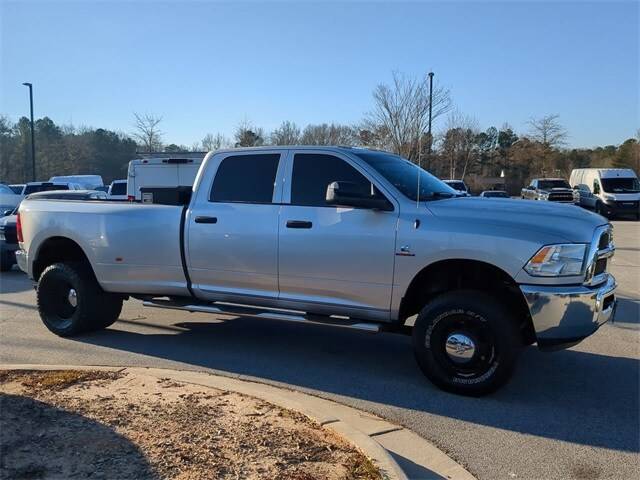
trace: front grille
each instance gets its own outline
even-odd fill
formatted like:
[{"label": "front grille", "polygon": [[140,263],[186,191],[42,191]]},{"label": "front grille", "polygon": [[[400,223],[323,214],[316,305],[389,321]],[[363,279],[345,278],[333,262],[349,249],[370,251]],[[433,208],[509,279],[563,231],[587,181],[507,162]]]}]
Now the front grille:
[{"label": "front grille", "polygon": [[607,264],[607,260],[606,258],[602,258],[597,260],[594,272],[594,275],[599,275],[605,272],[606,270]]},{"label": "front grille", "polygon": [[616,201],[615,204],[617,209],[622,210],[634,210],[638,209],[639,203],[636,201]]},{"label": "front grille", "polygon": [[608,248],[611,242],[611,236],[610,231],[606,231],[601,234],[599,241],[598,249],[601,250]]},{"label": "front grille", "polygon": [[549,201],[566,202],[573,202],[573,194],[571,193],[550,193],[548,199]]}]

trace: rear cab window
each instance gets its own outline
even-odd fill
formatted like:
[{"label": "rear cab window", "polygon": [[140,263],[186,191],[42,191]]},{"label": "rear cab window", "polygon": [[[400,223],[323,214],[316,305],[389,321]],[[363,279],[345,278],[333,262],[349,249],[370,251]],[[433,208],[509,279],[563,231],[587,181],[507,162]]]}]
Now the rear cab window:
[{"label": "rear cab window", "polygon": [[111,194],[114,195],[126,195],[127,186],[127,182],[119,182],[113,184],[111,190]]},{"label": "rear cab window", "polygon": [[222,160],[217,170],[209,196],[209,202],[271,204],[273,199],[276,176],[281,155],[277,153],[269,153],[267,154],[251,154],[229,155]]}]

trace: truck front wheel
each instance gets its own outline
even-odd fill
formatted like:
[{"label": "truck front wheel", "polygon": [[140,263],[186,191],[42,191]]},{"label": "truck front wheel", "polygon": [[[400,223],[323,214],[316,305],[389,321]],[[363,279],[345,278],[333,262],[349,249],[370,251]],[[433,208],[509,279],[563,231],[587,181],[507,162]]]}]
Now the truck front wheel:
[{"label": "truck front wheel", "polygon": [[122,309],[123,298],[117,295],[104,292],[99,285],[88,265],[83,262],[70,262],[52,264],[44,270],[40,277],[37,290],[37,301],[39,314],[46,327],[55,334],[64,337],[76,335],[85,332],[99,330],[107,327],[116,321]]},{"label": "truck front wheel", "polygon": [[478,396],[493,392],[508,381],[513,371],[522,343],[517,325],[507,310],[493,297],[482,292],[467,290],[460,290],[440,295],[423,308],[416,321],[413,331],[413,345],[416,359],[422,371],[435,385],[444,390],[463,395]]}]

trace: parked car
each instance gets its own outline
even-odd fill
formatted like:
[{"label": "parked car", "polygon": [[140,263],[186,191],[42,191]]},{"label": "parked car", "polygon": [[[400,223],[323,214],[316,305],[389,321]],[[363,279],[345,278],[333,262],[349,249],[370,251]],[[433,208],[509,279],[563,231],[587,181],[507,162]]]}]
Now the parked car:
[{"label": "parked car", "polygon": [[25,184],[12,184],[8,185],[15,194],[19,195],[23,195],[23,191],[25,187]]},{"label": "parked car", "polygon": [[565,203],[574,203],[574,199],[573,192],[568,182],[561,178],[537,178],[532,180],[528,186],[522,189],[521,194],[522,199],[538,200],[545,201]]},{"label": "parked car", "polygon": [[0,218],[0,271],[3,272],[9,271],[16,262],[15,253],[18,248],[17,234],[16,230],[17,206],[10,214]]},{"label": "parked car", "polygon": [[28,182],[23,191],[24,196],[38,192],[46,191],[59,190],[80,190],[83,188],[79,185],[74,183],[62,182]]},{"label": "parked car", "polygon": [[445,183],[456,191],[459,195],[464,196],[470,196],[470,193],[467,186],[466,185],[462,180],[457,180],[449,179],[447,180],[443,180],[444,184]]},{"label": "parked car", "polygon": [[199,168],[202,162],[202,158],[148,158],[146,159],[137,159],[129,162],[127,184],[127,198],[132,201],[136,200],[141,201],[141,188],[146,187],[163,187],[192,186]]},{"label": "parked car", "polygon": [[20,206],[18,220],[21,250],[16,253],[19,266],[37,281],[38,312],[46,327],[60,337],[106,328],[118,319],[125,297],[141,298],[150,307],[321,324],[373,332],[412,333],[414,351],[419,367],[438,387],[461,394],[478,395],[492,391],[508,381],[522,347],[536,342],[541,349],[565,348],[592,334],[614,314],[616,281],[606,270],[614,251],[609,223],[592,212],[550,202],[494,201],[489,209],[485,198],[457,198],[456,191],[406,159],[385,152],[343,147],[273,147],[223,150],[209,153],[202,164],[191,196],[183,196],[184,205],[123,202],[78,202],[27,198]]},{"label": "parked car", "polygon": [[127,179],[117,180],[112,181],[109,187],[108,192],[108,198],[115,200],[127,200]]},{"label": "parked car", "polygon": [[15,207],[19,204],[23,197],[17,194],[8,186],[4,184],[0,184],[0,217],[8,215]]},{"label": "parked car", "polygon": [[66,176],[54,176],[49,179],[49,182],[56,183],[70,183],[79,185],[81,189],[90,190],[94,190],[100,187],[104,187],[103,178],[99,175],[70,175]]},{"label": "parked car", "polygon": [[570,179],[576,198],[576,203],[583,207],[593,209],[598,213],[605,216],[628,215],[640,220],[640,183],[635,172],[630,169],[601,169],[590,168],[586,169],[574,169],[571,174]]},{"label": "parked car", "polygon": [[[4,217],[0,218],[0,271],[8,271],[16,262],[15,253],[18,248],[16,225],[17,223],[17,206],[10,214]],[[29,199],[56,199],[79,200],[107,200],[107,193],[93,190],[57,190],[55,191],[44,191],[33,193],[28,196]]]},{"label": "parked car", "polygon": [[505,191],[499,190],[486,190],[488,191],[483,191],[480,195],[480,197],[487,198],[510,198],[509,194]]}]

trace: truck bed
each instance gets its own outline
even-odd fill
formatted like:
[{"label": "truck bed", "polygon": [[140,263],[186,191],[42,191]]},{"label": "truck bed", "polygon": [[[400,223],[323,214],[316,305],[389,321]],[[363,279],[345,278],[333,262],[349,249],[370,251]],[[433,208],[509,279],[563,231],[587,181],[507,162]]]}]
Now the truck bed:
[{"label": "truck bed", "polygon": [[183,207],[177,206],[106,201],[40,200],[24,200],[21,206],[21,219],[24,244],[28,246],[27,257],[35,256],[45,239],[39,237],[46,235],[48,239],[57,236],[69,238],[80,246],[92,265],[99,283],[104,290],[113,292],[164,295],[189,295],[181,258],[181,222]]}]

